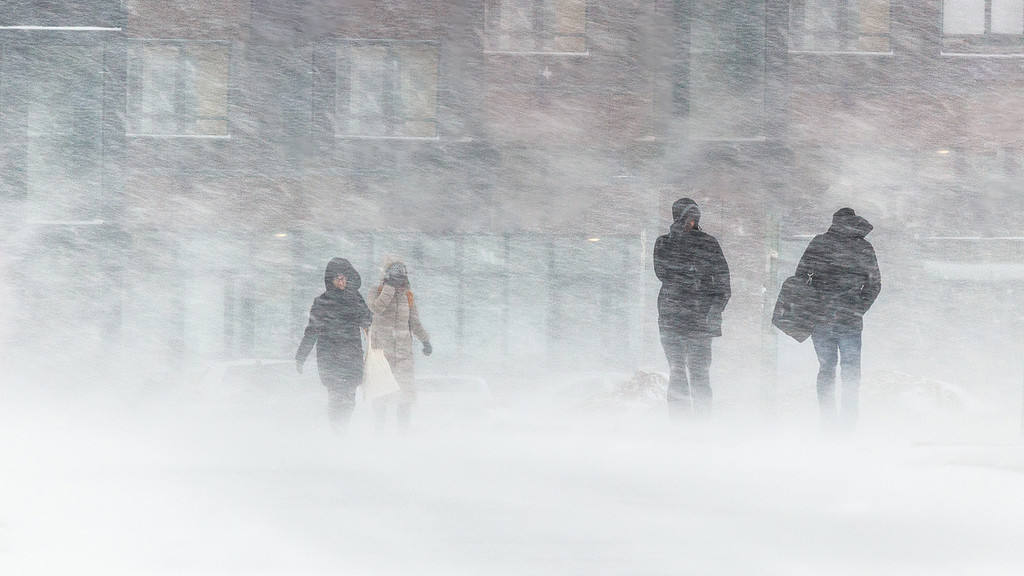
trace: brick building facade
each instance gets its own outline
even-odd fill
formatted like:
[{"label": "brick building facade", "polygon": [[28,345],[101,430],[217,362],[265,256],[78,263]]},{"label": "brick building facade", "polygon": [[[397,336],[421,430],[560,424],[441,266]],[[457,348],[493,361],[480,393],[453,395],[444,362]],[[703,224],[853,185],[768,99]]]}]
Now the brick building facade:
[{"label": "brick building facade", "polygon": [[[153,365],[195,365],[222,358],[288,356],[329,256],[349,256],[373,286],[385,254],[407,258],[444,370],[517,371],[632,368],[660,362],[653,308],[657,288],[648,255],[676,197],[691,194],[704,205],[706,228],[719,237],[733,267],[734,294],[716,364],[741,384],[772,375],[781,353],[764,320],[775,287],[804,243],[839,205],[851,204],[875,222],[883,269],[898,270],[882,298],[934,308],[963,281],[976,294],[1020,289],[1021,243],[1002,238],[1019,237],[1022,109],[1024,38],[1022,3],[1006,0],[714,1],[704,0],[526,0],[317,2],[310,0],[97,0],[75,4],[15,0],[0,18],[1,199],[7,229],[18,231],[5,258],[18,293],[18,340],[46,342],[47,326],[74,322],[99,351],[113,342],[151,356]],[[956,280],[971,263],[1007,263],[1007,278]],[[47,289],[55,270],[84,271],[71,299]],[[905,308],[887,311],[902,328]],[[934,288],[917,299],[910,297],[920,284]]]}]

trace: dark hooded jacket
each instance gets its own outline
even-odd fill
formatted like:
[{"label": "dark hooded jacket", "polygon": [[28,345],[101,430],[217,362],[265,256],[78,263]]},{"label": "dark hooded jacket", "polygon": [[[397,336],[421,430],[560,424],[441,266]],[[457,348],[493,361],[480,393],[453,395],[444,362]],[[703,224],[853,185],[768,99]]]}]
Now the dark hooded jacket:
[{"label": "dark hooded jacket", "polygon": [[657,238],[654,250],[654,263],[655,273],[662,283],[658,299],[659,328],[664,333],[692,336],[721,337],[721,315],[731,295],[730,271],[718,240],[696,227],[686,230],[686,221],[693,220],[699,224],[699,211],[695,203],[684,198],[673,206],[673,214],[676,219],[670,229],[670,233]]},{"label": "dark hooded jacket", "polygon": [[[349,261],[342,258],[334,258],[329,263],[324,274],[325,292],[315,299],[310,312],[309,321],[296,355],[296,361],[303,363],[315,344],[317,351],[318,369],[323,383],[328,386],[340,380],[358,383],[362,380],[363,352],[360,329],[370,327],[373,315],[358,291],[361,285],[361,278]],[[347,284],[343,291],[334,287],[333,280],[338,274],[346,276]]]},{"label": "dark hooded jacket", "polygon": [[821,312],[819,323],[850,331],[860,331],[863,327],[863,316],[879,295],[881,288],[881,277],[874,249],[865,237],[873,229],[872,225],[849,208],[844,208],[834,213],[832,225],[826,233],[816,236],[807,247],[796,270],[796,276],[810,281],[820,300]]}]

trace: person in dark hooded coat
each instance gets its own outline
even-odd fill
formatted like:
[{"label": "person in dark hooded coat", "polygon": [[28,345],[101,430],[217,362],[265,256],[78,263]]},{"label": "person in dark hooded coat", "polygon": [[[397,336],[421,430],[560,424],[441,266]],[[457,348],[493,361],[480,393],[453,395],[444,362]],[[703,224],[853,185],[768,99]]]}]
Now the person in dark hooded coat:
[{"label": "person in dark hooded coat", "polygon": [[858,413],[863,316],[875,301],[881,290],[881,277],[874,249],[865,237],[874,227],[850,208],[842,208],[833,215],[832,225],[826,233],[817,236],[810,242],[797,267],[796,276],[807,280],[814,288],[820,303],[820,313],[811,336],[819,362],[817,381],[817,392],[823,425],[836,421],[837,405],[835,394],[835,380],[837,363],[841,360],[843,388],[839,413],[844,424],[851,427],[855,424]]},{"label": "person in dark hooded coat", "polygon": [[670,379],[667,402],[674,412],[691,409],[704,414],[710,410],[712,399],[710,382],[711,338],[721,336],[722,314],[731,295],[730,270],[718,241],[699,227],[700,211],[696,203],[687,197],[674,202],[672,209],[673,219],[669,234],[658,237],[654,250],[654,269],[662,284],[658,299],[659,327],[663,347],[670,365]]},{"label": "person in dark hooded coat", "polygon": [[324,276],[325,292],[315,299],[310,311],[308,324],[296,354],[296,368],[300,374],[306,359],[315,345],[318,370],[321,381],[328,391],[328,413],[331,423],[337,428],[344,428],[355,406],[355,391],[362,381],[363,371],[363,350],[360,329],[368,329],[372,321],[372,313],[358,291],[361,285],[361,277],[347,259],[333,258],[327,265]]}]

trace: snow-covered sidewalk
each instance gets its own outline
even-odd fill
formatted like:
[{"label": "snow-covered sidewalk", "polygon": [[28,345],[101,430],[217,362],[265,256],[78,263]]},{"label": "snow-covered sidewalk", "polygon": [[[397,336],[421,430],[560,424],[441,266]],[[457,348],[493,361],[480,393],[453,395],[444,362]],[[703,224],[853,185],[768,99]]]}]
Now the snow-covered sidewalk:
[{"label": "snow-covered sidewalk", "polygon": [[345,439],[329,434],[316,395],[280,411],[268,404],[243,410],[167,402],[114,411],[110,406],[48,407],[27,402],[4,409],[0,460],[0,574],[604,574],[871,575],[1020,574],[1024,566],[1019,550],[1024,531],[1020,468],[980,463],[1020,462],[1021,446],[947,448],[867,434],[844,440],[824,440],[812,431],[769,431],[754,425],[742,430],[734,423],[679,427],[651,417],[608,419],[566,414],[563,419],[537,418],[525,411],[500,422],[417,430],[410,436],[374,435],[360,425]]}]

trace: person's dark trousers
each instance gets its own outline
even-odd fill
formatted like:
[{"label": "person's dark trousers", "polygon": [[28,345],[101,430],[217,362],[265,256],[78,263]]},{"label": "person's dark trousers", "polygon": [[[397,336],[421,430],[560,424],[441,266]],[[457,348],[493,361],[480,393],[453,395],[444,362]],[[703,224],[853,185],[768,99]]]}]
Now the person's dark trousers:
[{"label": "person's dark trousers", "polygon": [[663,331],[660,336],[670,367],[670,379],[667,398],[670,409],[676,414],[692,411],[698,414],[705,414],[710,412],[712,401],[712,392],[710,384],[711,345],[712,337],[680,334]]},{"label": "person's dark trousers", "polygon": [[837,363],[841,367],[842,389],[838,412],[839,422],[849,428],[855,426],[859,411],[859,390],[861,371],[861,358],[862,336],[861,331],[832,325],[824,325],[816,328],[812,333],[812,340],[819,362],[819,370],[817,378],[817,392],[823,425],[828,425],[837,421],[837,405],[835,389]]},{"label": "person's dark trousers", "polygon": [[359,383],[350,379],[338,378],[325,383],[328,394],[328,418],[335,431],[342,432],[346,430],[356,402],[356,389]]}]

